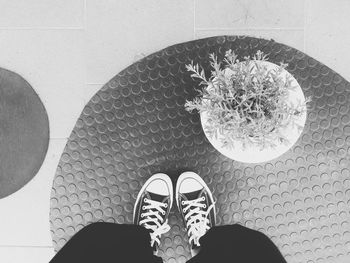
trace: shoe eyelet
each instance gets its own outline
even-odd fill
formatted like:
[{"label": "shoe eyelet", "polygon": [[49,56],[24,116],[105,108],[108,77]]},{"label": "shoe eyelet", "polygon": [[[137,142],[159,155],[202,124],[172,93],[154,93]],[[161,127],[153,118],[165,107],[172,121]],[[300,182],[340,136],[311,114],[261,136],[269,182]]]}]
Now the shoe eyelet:
[{"label": "shoe eyelet", "polygon": [[166,214],[164,210],[162,213],[164,216]]},{"label": "shoe eyelet", "polygon": [[203,201],[205,201],[205,197],[204,196],[200,199]]},{"label": "shoe eyelet", "polygon": [[206,208],[206,205],[204,203],[203,208]]},{"label": "shoe eyelet", "polygon": [[184,201],[181,201],[181,204],[184,205],[185,204]]},{"label": "shoe eyelet", "polygon": [[144,202],[147,202],[149,200],[146,198],[144,198]]},{"label": "shoe eyelet", "polygon": [[184,214],[186,210],[184,208],[183,210],[182,210]]},{"label": "shoe eyelet", "polygon": [[168,204],[165,203],[164,206],[166,209],[168,206]]},{"label": "shoe eyelet", "polygon": [[145,206],[142,206],[142,210],[145,210]]},{"label": "shoe eyelet", "polygon": [[141,218],[145,217],[144,216],[143,212],[141,215]]}]

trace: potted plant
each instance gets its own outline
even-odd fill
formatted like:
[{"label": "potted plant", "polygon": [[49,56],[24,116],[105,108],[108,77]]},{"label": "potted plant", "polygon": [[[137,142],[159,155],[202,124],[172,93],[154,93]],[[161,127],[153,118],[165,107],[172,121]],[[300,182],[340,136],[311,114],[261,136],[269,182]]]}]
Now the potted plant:
[{"label": "potted plant", "polygon": [[219,62],[214,54],[210,55],[211,74],[210,78],[206,78],[204,71],[198,64],[194,64],[185,65],[192,78],[200,80],[199,85],[204,88],[198,90],[199,95],[190,101],[186,101],[185,108],[190,112],[197,110],[200,114],[202,126],[206,136],[216,149],[225,155],[238,161],[255,163],[270,160],[277,157],[286,151],[296,142],[302,131],[306,118],[307,103],[309,99],[305,99],[304,95],[297,81],[286,69],[286,64],[277,65],[267,61],[267,57],[260,50],[251,58],[246,56],[243,61],[239,61],[236,54],[231,50],[227,50],[223,62]]}]

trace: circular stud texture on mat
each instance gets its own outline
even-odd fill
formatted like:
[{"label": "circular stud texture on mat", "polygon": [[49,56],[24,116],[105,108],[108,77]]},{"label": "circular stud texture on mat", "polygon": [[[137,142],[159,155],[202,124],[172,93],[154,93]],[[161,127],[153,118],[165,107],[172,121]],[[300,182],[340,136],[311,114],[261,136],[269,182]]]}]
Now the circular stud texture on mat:
[{"label": "circular stud texture on mat", "polygon": [[[51,230],[56,251],[60,249],[76,232],[91,222],[102,221],[120,223],[132,223],[133,206],[137,195],[143,184],[151,175],[158,172],[167,173],[175,183],[181,172],[188,170],[198,173],[208,185],[216,199],[217,221],[218,225],[238,223],[263,232],[272,239],[289,262],[340,262],[350,256],[349,214],[350,210],[350,116],[349,112],[350,98],[350,84],[340,76],[325,66],[297,50],[272,41],[247,37],[226,36],[198,40],[169,47],[137,62],[118,74],[97,92],[85,107],[72,132],[60,160],[53,183],[51,198]],[[278,64],[283,61],[289,64],[287,70],[296,78],[306,97],[312,96],[304,129],[298,141],[289,151],[272,161],[256,164],[244,164],[230,160],[215,150],[207,140],[201,126],[199,114],[186,112],[184,108],[185,101],[197,95],[195,88],[199,84],[191,79],[185,67],[191,60],[204,66],[208,76],[210,67],[207,56],[214,51],[221,59],[230,47],[242,58],[261,50],[269,56],[269,61]],[[160,256],[167,262],[184,262],[191,257],[183,221],[174,206],[168,220],[172,229],[161,238]]]},{"label": "circular stud texture on mat", "polygon": [[39,97],[32,88],[22,77],[15,73],[4,69],[0,69],[0,198],[5,197],[15,192],[21,188],[35,176],[41,166],[47,151],[49,139],[49,127],[47,113]]}]

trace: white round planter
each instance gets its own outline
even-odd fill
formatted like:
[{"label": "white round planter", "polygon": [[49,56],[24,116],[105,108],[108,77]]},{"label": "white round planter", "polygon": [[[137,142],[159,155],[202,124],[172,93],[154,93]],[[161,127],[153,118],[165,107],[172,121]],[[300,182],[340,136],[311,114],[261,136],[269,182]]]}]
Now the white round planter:
[{"label": "white round planter", "polygon": [[[269,147],[261,150],[259,146],[249,145],[244,148],[243,147],[241,142],[237,141],[233,150],[227,147],[223,147],[219,135],[217,139],[211,138],[206,132],[204,128],[203,129],[206,136],[212,145],[222,154],[234,160],[246,163],[256,163],[265,162],[274,159],[278,157],[290,149],[296,142],[302,133],[302,129],[299,129],[295,126],[290,125],[290,126],[282,130],[282,132],[289,142],[287,145],[278,143],[276,142],[277,146],[273,148]],[[302,90],[300,86],[296,80],[288,71],[284,70],[281,77],[286,77],[289,75],[292,79],[292,85],[296,87],[296,88],[290,91],[288,96],[287,105],[292,103],[295,105],[299,102],[306,101]],[[306,120],[306,111],[296,119],[296,123],[301,126],[304,127]],[[206,112],[202,112],[200,115],[202,126],[203,128],[207,121],[207,116]],[[267,67],[267,69],[273,69],[279,66],[270,62],[265,61],[263,62]]]}]

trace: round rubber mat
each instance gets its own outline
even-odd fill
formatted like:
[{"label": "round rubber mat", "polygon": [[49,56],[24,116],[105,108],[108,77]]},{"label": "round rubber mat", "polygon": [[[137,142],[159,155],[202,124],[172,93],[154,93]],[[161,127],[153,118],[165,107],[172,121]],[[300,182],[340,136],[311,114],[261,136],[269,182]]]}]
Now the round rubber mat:
[{"label": "round rubber mat", "polygon": [[[132,212],[135,199],[144,182],[153,174],[159,172],[167,173],[175,181],[181,172],[191,170],[202,176],[213,192],[216,202],[218,225],[238,223],[260,231],[271,237],[289,262],[342,262],[350,259],[350,227],[349,223],[350,201],[350,173],[349,169],[350,147],[350,85],[337,73],[296,49],[271,41],[248,37],[222,36],[188,42],[166,48],[137,62],[118,74],[98,91],[85,107],[72,132],[58,166],[53,184],[51,200],[51,227],[54,245],[56,252],[79,230],[91,222],[100,221],[132,224]],[[191,79],[184,66],[192,61],[204,66],[209,75],[208,54],[214,52],[222,58],[228,49],[234,50],[241,59],[260,50],[269,55],[269,60],[277,64],[283,61],[289,64],[287,69],[298,81],[306,96],[312,96],[304,131],[295,145],[287,152],[273,161],[257,164],[244,164],[229,159],[218,153],[207,140],[201,127],[199,114],[185,112],[184,102],[196,95],[195,87],[199,84]],[[172,229],[162,239],[160,254],[166,262],[184,262],[190,257],[188,241],[178,210],[174,206],[169,219]]]},{"label": "round rubber mat", "polygon": [[49,139],[49,127],[47,113],[39,97],[28,83],[20,76],[13,72],[0,68],[0,198],[5,197],[15,192],[21,188],[35,176],[41,166],[47,151]]}]

